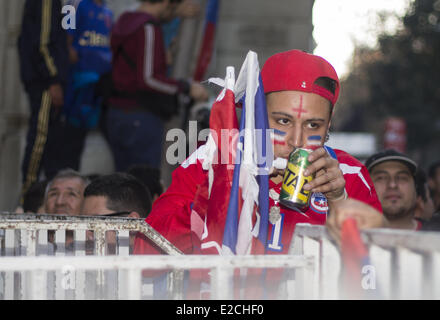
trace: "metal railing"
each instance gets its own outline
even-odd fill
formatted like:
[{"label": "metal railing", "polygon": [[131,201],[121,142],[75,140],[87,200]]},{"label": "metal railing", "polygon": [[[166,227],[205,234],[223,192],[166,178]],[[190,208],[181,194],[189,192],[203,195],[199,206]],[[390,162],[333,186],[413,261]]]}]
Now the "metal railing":
[{"label": "metal railing", "polygon": [[[243,274],[250,269],[279,268],[286,271],[282,286],[281,297],[290,299],[307,297],[307,289],[315,271],[312,257],[300,256],[260,256],[231,257],[182,255],[180,251],[165,239],[141,219],[50,215],[32,215],[0,214],[0,247],[2,256],[0,260],[0,298],[7,299],[155,299],[154,282],[162,277],[165,272],[165,296],[162,292],[158,298],[175,299],[185,299],[185,280],[188,284],[188,273],[193,270],[205,270],[209,272],[206,285],[212,299],[233,299],[236,292],[237,269]],[[141,232],[160,247],[167,255],[155,256],[130,256],[130,232]],[[146,276],[145,271],[150,272],[153,270],[162,271],[160,277]],[[109,250],[109,244],[113,245],[113,250]],[[159,286],[164,286],[164,281]]]},{"label": "metal railing", "polygon": [[[7,281],[4,299],[103,299],[107,298],[116,299],[153,299],[151,295],[146,297],[143,291],[142,271],[149,270],[209,270],[209,280],[208,285],[211,299],[234,300],[234,270],[241,269],[280,268],[284,270],[296,270],[295,281],[290,284],[286,291],[290,294],[280,298],[307,298],[307,287],[313,277],[313,258],[304,256],[280,256],[275,259],[271,256],[246,256],[238,257],[183,255],[185,256],[155,256],[145,255],[123,257],[119,256],[51,257],[2,257],[0,267],[0,272],[10,275],[18,272],[25,276],[20,291],[13,296],[12,283]],[[113,290],[114,296],[102,296],[99,291],[91,290],[91,286],[84,275],[88,272],[97,270],[104,272],[113,270],[117,270],[117,275],[112,279],[106,279],[106,285],[112,287],[103,290]],[[173,299],[182,299],[182,296],[168,295]],[[49,279],[50,272],[55,272],[55,279]],[[55,296],[50,294],[51,289],[56,292]],[[168,288],[169,292],[177,288]],[[49,286],[54,283],[54,287]]]},{"label": "metal railing", "polygon": [[[182,255],[180,251],[140,219],[2,214],[0,218],[1,257],[0,262],[0,298],[8,299],[154,299],[154,277],[145,275],[145,270],[166,271],[165,290],[167,299],[185,299],[185,275],[192,270],[209,270],[209,287],[211,299],[232,299],[234,295],[234,271],[261,268],[280,268],[280,272],[284,272],[278,298],[285,299],[343,299],[348,298],[341,285],[342,262],[339,248],[329,236],[325,227],[302,224],[297,225],[288,255],[266,256],[212,256]],[[440,299],[440,233],[375,229],[361,232],[361,236],[369,251],[370,265],[365,274],[370,279],[363,288],[371,293],[371,297],[382,299]],[[142,232],[164,250],[168,255],[154,256],[130,256],[130,232]],[[68,236],[73,244],[69,253],[66,245]],[[109,243],[115,247],[109,256]],[[92,249],[89,253],[88,241],[92,241]],[[93,239],[89,234],[90,230],[95,233]],[[108,231],[114,232],[114,236],[109,236]],[[73,232],[69,237],[65,231]]]},{"label": "metal railing", "polygon": [[[361,237],[368,249],[371,266],[367,266],[363,271],[364,279],[368,278],[366,282],[360,284],[366,291],[370,291],[370,297],[377,299],[440,299],[440,232],[408,231],[387,229],[361,230]],[[342,267],[339,248],[329,236],[325,226],[313,226],[306,224],[297,224],[291,247],[291,254],[308,255],[316,257],[314,261],[316,272],[314,276],[313,286],[310,290],[310,296],[316,299],[339,299],[350,298],[343,290],[340,279]]]},{"label": "metal railing", "polygon": [[[107,232],[111,231],[115,232],[112,245],[116,247],[114,251],[120,255],[129,255],[129,232],[141,232],[158,246],[164,253],[172,255],[179,255],[183,253],[141,219],[92,216],[73,216],[38,214],[21,214],[1,213],[0,218],[0,234],[2,255],[22,255],[33,256],[43,254],[65,255],[67,253],[74,255],[84,255],[86,251],[86,245],[92,245],[96,255],[102,255],[109,254],[107,245],[109,241]],[[68,244],[70,250],[65,249]]]},{"label": "metal railing", "polygon": [[[44,256],[64,257],[69,256],[75,257],[115,255],[125,257],[130,255],[135,234],[141,232],[165,253],[174,256],[183,253],[141,219],[91,216],[73,216],[38,214],[19,214],[3,213],[0,216],[0,266],[4,268],[9,260],[4,257],[29,257],[29,262],[22,261],[22,267],[12,271],[4,272],[0,278],[0,297],[7,299],[20,299],[26,297],[25,291],[27,278],[32,277],[32,272],[26,269],[28,264],[33,265]],[[117,298],[115,279],[122,278],[116,272],[99,270],[91,272],[79,272],[77,280],[80,286],[88,286],[88,298]],[[48,297],[54,299],[61,299],[75,297],[74,292],[70,290],[71,284],[63,284],[66,289],[62,289],[61,282],[67,279],[65,275],[70,273],[70,263],[48,276]],[[167,279],[170,290],[171,298],[178,298],[182,296],[181,284],[183,275],[180,271],[171,270],[168,274]],[[150,288],[148,292],[151,296],[152,282],[144,281]],[[79,293],[78,298],[84,297],[83,293]],[[108,283],[112,283],[112,287],[108,287]],[[38,255],[38,259],[32,258]]]}]

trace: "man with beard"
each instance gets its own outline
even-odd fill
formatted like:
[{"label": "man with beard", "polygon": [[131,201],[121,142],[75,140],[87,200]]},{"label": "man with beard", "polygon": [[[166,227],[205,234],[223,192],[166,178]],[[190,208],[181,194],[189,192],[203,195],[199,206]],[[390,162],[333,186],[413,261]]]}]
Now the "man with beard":
[{"label": "man with beard", "polygon": [[414,218],[417,203],[416,180],[417,168],[417,164],[407,156],[394,150],[386,150],[370,156],[366,162],[366,166],[369,171],[382,207],[384,215],[389,222],[387,227],[397,229],[419,230],[422,224]]}]

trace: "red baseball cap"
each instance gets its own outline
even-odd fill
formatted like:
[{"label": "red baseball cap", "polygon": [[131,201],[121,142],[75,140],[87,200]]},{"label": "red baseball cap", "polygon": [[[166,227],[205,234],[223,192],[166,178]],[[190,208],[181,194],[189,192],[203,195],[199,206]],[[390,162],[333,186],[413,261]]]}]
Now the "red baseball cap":
[{"label": "red baseball cap", "polygon": [[[334,106],[338,98],[340,88],[339,79],[335,70],[331,64],[320,56],[313,55],[300,50],[290,50],[284,52],[278,53],[272,56],[267,60],[262,69],[261,74],[265,93],[280,91],[300,91],[318,94],[331,102],[332,106]],[[323,87],[315,83],[317,79],[323,77],[333,79],[336,85],[334,93]]]}]

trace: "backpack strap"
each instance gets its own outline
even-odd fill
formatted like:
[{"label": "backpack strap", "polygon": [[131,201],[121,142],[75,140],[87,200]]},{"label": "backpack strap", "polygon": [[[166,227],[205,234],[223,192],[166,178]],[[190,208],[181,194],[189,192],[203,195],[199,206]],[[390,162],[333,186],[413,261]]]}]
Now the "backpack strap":
[{"label": "backpack strap", "polygon": [[122,57],[133,71],[136,70],[137,65],[136,64],[134,60],[128,55],[123,46],[124,45],[119,46],[115,53],[114,58],[115,61],[120,54]]}]

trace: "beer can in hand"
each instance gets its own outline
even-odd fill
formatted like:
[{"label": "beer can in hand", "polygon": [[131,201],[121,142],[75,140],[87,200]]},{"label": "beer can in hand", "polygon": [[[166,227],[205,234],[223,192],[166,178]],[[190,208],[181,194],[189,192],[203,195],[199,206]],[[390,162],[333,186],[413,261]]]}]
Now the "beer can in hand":
[{"label": "beer can in hand", "polygon": [[285,172],[279,200],[281,204],[289,208],[300,208],[308,205],[311,192],[304,189],[304,185],[313,180],[314,176],[304,176],[304,172],[310,163],[307,159],[309,155],[313,150],[311,149],[299,148],[290,153]]}]

